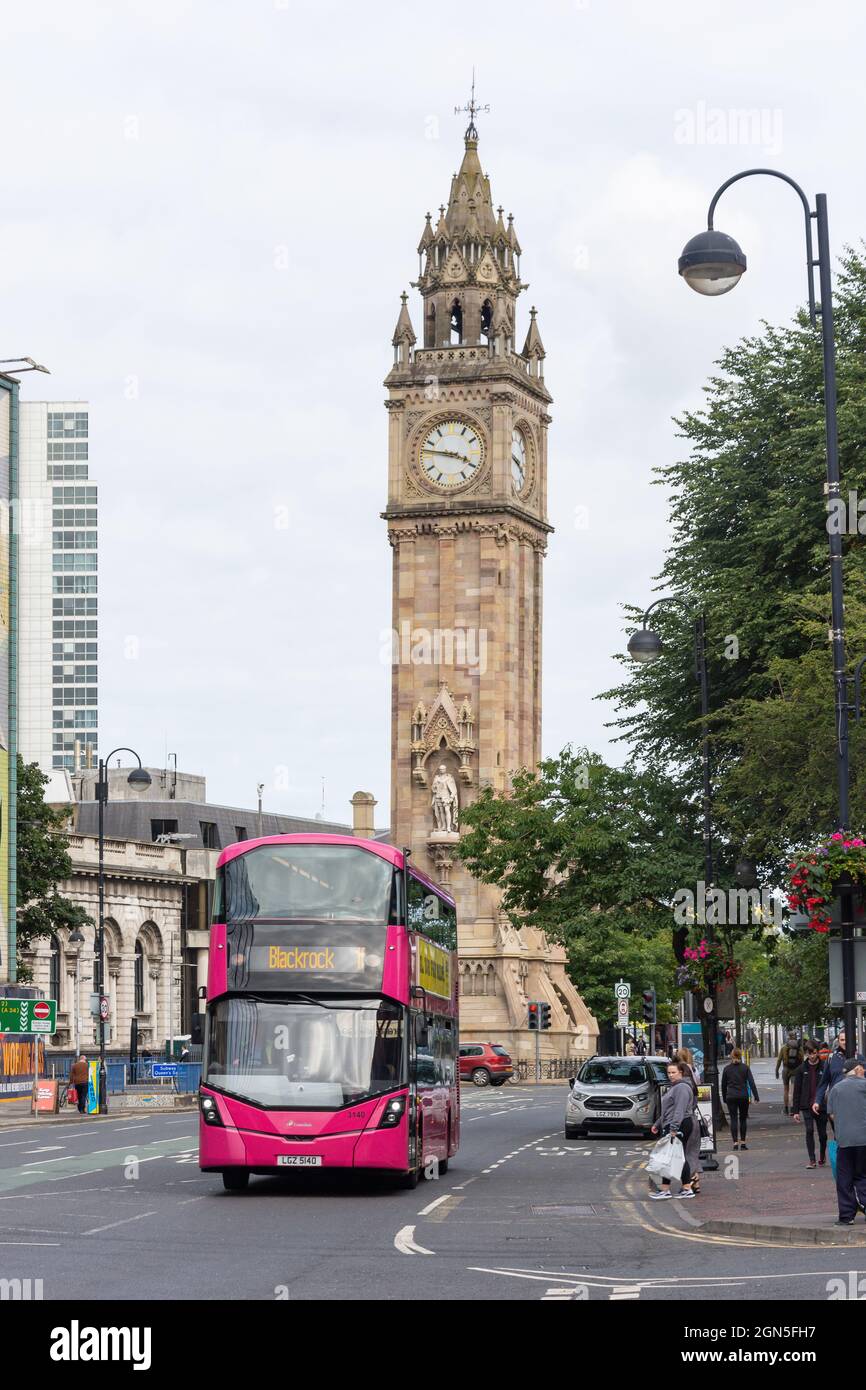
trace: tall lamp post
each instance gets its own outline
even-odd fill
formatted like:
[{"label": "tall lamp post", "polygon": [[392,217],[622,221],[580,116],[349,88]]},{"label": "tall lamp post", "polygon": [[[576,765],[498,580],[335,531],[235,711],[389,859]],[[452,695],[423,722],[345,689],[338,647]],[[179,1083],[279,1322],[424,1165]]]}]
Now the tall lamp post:
[{"label": "tall lamp post", "polygon": [[[96,799],[98,803],[98,922],[96,958],[97,962],[97,988],[100,1001],[105,993],[104,904],[105,879],[104,856],[104,812],[108,797],[108,764],[114,755],[121,752],[127,752],[137,759],[138,766],[131,771],[127,780],[131,786],[149,786],[152,780],[147,770],[143,768],[139,755],[130,748],[119,747],[98,762],[98,778],[95,789]],[[99,1036],[98,1114],[107,1113],[106,1065],[105,1060],[105,1020],[100,1006]]]},{"label": "tall lamp post", "polygon": [[[663,645],[659,633],[647,626],[650,613],[661,604],[674,603],[685,607],[692,617],[694,633],[695,676],[700,690],[701,731],[702,805],[705,893],[709,892],[714,882],[714,861],[712,831],[712,815],[713,805],[710,762],[709,731],[709,687],[706,642],[706,618],[703,612],[694,614],[685,601],[676,595],[655,600],[644,613],[641,628],[632,634],[627,645],[631,659],[643,665],[654,663],[662,653]],[[717,1031],[716,985],[712,981],[702,999],[702,1018],[706,1021],[707,1039],[704,1078],[711,1091],[715,1135],[723,1126],[724,1121],[719,1092]],[[707,938],[713,940],[713,925],[707,922]]]},{"label": "tall lamp post", "polygon": [[[708,208],[707,229],[688,241],[678,262],[679,273],[690,287],[702,295],[717,296],[733,289],[746,269],[746,257],[734,239],[714,228],[714,212],[721,195],[735,182],[757,174],[777,178],[790,185],[800,199],[804,211],[809,315],[814,328],[820,318],[822,338],[828,511],[840,498],[835,350],[827,204],[826,194],[816,194],[814,211],[801,187],[790,176],[773,169],[757,168],[739,172],[724,182],[714,195]],[[831,593],[831,633],[833,653],[839,829],[849,830],[849,680],[845,646],[842,555],[842,539],[839,527],[828,526]],[[855,993],[853,895],[850,876],[839,879],[844,1024],[848,1057],[857,1050]],[[818,256],[813,255],[812,221],[817,229]],[[814,280],[817,267],[820,300],[816,303]]]},{"label": "tall lamp post", "polygon": [[69,949],[74,948],[73,954],[75,962],[75,977],[74,1008],[75,1012],[73,1033],[75,1053],[78,1057],[80,1043],[79,1034],[80,1006],[80,966],[81,948],[86,940],[79,926],[75,926],[69,935],[67,945]]}]

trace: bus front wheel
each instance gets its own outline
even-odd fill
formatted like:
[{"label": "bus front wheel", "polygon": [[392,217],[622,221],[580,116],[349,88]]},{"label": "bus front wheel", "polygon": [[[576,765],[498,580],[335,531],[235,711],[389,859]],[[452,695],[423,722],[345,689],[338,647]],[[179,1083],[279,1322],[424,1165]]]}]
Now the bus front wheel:
[{"label": "bus front wheel", "polygon": [[223,1170],[222,1175],[222,1179],[225,1191],[236,1192],[244,1191],[248,1188],[250,1174],[247,1169],[231,1169]]}]

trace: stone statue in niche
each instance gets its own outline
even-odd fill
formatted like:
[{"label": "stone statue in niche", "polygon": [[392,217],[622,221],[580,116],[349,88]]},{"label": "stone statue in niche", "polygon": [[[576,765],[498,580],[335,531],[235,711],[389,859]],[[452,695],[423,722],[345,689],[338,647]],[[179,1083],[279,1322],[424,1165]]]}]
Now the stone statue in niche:
[{"label": "stone statue in niche", "polygon": [[445,764],[440,764],[431,786],[432,798],[431,802],[437,832],[455,833],[458,829],[459,805],[457,786],[453,776],[449,773]]}]

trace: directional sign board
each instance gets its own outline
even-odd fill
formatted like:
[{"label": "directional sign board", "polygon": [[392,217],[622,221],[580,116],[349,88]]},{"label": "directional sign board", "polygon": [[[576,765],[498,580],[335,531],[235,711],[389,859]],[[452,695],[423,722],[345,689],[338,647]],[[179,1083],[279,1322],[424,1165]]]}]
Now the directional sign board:
[{"label": "directional sign board", "polygon": [[178,1068],[178,1063],[154,1063],[152,1067],[152,1074],[155,1079],[164,1078],[173,1078],[177,1076]]},{"label": "directional sign board", "polygon": [[0,1031],[26,1034],[31,1033],[53,1034],[56,1030],[56,1019],[57,1005],[55,1000],[45,1000],[0,998]]}]

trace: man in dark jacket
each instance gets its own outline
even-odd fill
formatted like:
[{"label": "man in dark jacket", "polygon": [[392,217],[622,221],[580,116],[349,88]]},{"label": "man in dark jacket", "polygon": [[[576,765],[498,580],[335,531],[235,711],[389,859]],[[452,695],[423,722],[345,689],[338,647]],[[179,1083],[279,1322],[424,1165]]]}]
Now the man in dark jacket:
[{"label": "man in dark jacket", "polygon": [[807,1150],[809,1161],[806,1167],[813,1169],[817,1166],[814,1135],[816,1126],[818,1131],[821,1167],[826,1163],[827,1133],[827,1113],[819,1108],[815,1112],[813,1108],[824,1069],[821,1063],[817,1044],[808,1040],[805,1045],[806,1059],[794,1075],[792,1114],[795,1121],[804,1123]]},{"label": "man in dark jacket", "polygon": [[804,1060],[804,1053],[796,1033],[792,1031],[788,1035],[779,1052],[776,1062],[775,1074],[777,1079],[782,1068],[784,1104],[784,1113],[789,1114],[789,1089],[795,1073]]},{"label": "man in dark jacket", "polygon": [[838,1036],[835,1050],[831,1055],[823,1071],[822,1077],[817,1089],[816,1098],[812,1107],[813,1113],[817,1114],[821,1111],[828,1112],[827,1098],[830,1090],[842,1076],[846,1055],[846,1036],[843,1029]]},{"label": "man in dark jacket", "polygon": [[723,1103],[727,1105],[730,1117],[731,1135],[734,1149],[747,1149],[746,1138],[750,1100],[760,1102],[755,1081],[750,1069],[743,1060],[741,1049],[735,1048],[731,1055],[731,1060],[725,1067],[722,1074],[721,1094]]},{"label": "man in dark jacket", "polygon": [[862,1055],[846,1060],[842,1079],[833,1087],[828,1099],[828,1111],[832,1118],[837,1139],[836,1182],[839,1213],[838,1225],[853,1225],[858,1209],[866,1209],[866,1072]]}]

